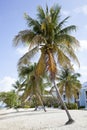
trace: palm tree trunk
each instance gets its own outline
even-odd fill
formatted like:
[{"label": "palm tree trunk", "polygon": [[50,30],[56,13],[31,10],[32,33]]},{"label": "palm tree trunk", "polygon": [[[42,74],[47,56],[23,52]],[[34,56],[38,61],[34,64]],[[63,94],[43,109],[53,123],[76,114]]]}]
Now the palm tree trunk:
[{"label": "palm tree trunk", "polygon": [[46,113],[46,110],[44,104],[43,99],[42,99],[40,94],[38,94],[38,97],[40,102],[43,107],[43,108]]},{"label": "palm tree trunk", "polygon": [[34,111],[37,111],[38,106],[36,104]]},{"label": "palm tree trunk", "polygon": [[59,99],[62,106],[63,106],[65,110],[68,117],[68,121],[66,122],[66,126],[68,124],[72,124],[74,121],[71,116],[66,106],[61,97],[61,95],[58,88],[55,83],[55,80],[54,83],[54,87],[56,91],[58,101]]}]

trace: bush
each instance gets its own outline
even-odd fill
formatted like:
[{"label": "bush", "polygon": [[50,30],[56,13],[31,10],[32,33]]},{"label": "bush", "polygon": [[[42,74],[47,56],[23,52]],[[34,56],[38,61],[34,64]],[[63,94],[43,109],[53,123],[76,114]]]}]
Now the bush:
[{"label": "bush", "polygon": [[30,106],[28,105],[24,105],[23,109],[24,108],[30,108]]},{"label": "bush", "polygon": [[54,103],[56,104],[53,104],[54,108],[58,108],[59,107],[58,103]]},{"label": "bush", "polygon": [[[78,107],[76,103],[65,103],[66,107],[69,109],[78,109]],[[64,109],[63,105],[61,108]]]},{"label": "bush", "polygon": [[19,105],[18,96],[15,92],[16,91],[11,91],[7,92],[4,92],[0,93],[0,97],[1,101],[3,101],[6,105],[6,107],[12,108],[13,107],[14,108],[18,106]]},{"label": "bush", "polygon": [[59,106],[58,101],[55,97],[49,96],[48,97],[44,97],[44,102],[45,106],[50,107],[58,108]]},{"label": "bush", "polygon": [[84,109],[86,107],[84,106],[79,106],[79,109]]}]

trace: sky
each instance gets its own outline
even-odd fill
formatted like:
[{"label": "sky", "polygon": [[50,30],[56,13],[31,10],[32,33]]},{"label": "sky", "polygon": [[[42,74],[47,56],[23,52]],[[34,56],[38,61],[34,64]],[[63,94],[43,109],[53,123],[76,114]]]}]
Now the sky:
[{"label": "sky", "polygon": [[61,19],[66,17],[69,16],[70,16],[70,18],[66,24],[67,27],[70,23],[71,25],[73,24],[77,26],[77,31],[72,35],[74,36],[79,40],[80,46],[80,47],[76,53],[80,63],[80,68],[74,64],[76,72],[79,72],[81,75],[80,79],[81,83],[83,83],[87,81],[87,38],[87,0],[72,0],[74,1],[66,0],[23,0],[13,0],[15,1],[9,0],[0,0],[0,91],[7,91],[13,89],[12,86],[12,85],[18,78],[17,66],[18,60],[26,51],[26,48],[21,48],[23,47],[19,46],[15,48],[13,45],[13,38],[17,35],[19,31],[27,29],[27,25],[25,20],[24,17],[24,13],[30,14],[29,15],[33,18],[35,18],[37,13],[37,8],[39,5],[45,8],[46,4],[50,7],[54,5],[55,4],[59,4],[61,7]]}]

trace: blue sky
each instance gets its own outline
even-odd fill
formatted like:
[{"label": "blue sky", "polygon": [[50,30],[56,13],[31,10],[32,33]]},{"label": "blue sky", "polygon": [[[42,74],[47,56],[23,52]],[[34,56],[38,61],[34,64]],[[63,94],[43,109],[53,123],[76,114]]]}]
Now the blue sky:
[{"label": "blue sky", "polygon": [[31,17],[35,18],[36,16],[36,10],[38,5],[40,5],[44,8],[47,3],[49,7],[53,5],[54,4],[59,4],[61,7],[61,12],[62,18],[69,16],[70,16],[70,18],[67,23],[66,25],[71,24],[73,24],[77,26],[77,30],[73,35],[78,39],[80,43],[80,47],[77,53],[78,58],[80,62],[80,68],[78,68],[75,64],[76,72],[82,73],[80,74],[82,75],[80,79],[82,83],[86,81],[87,81],[87,57],[86,59],[87,53],[87,0],[81,1],[83,0],[77,0],[73,1],[67,0],[31,0],[33,1],[27,0],[13,0],[15,1],[9,0],[0,0],[0,91],[8,90],[11,88],[11,84],[15,82],[17,79],[17,64],[18,60],[23,54],[26,50],[26,48],[22,49],[20,47],[14,48],[12,45],[13,39],[16,34],[18,34],[18,32],[22,30],[27,29],[27,25],[25,20],[24,18],[24,14],[25,12],[29,14]]}]

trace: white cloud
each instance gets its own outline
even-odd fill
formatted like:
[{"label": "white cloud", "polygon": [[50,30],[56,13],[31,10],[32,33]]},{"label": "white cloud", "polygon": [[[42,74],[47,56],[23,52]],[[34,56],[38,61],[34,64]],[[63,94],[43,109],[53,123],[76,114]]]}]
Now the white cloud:
[{"label": "white cloud", "polygon": [[75,13],[82,13],[86,15],[87,15],[87,5],[83,5],[85,6],[81,6],[75,9],[74,10]]},{"label": "white cloud", "polygon": [[83,26],[86,28],[84,29],[87,29],[87,25]]},{"label": "white cloud", "polygon": [[78,71],[81,75],[81,79],[80,77],[81,81],[82,82],[83,82],[87,81],[87,62],[86,58],[87,46],[87,40],[80,40],[79,43],[80,41],[80,46],[78,56],[80,64],[80,68],[78,68],[75,64],[74,67],[77,73]]},{"label": "white cloud", "polygon": [[75,65],[74,66],[75,72],[77,72],[81,74],[80,80],[81,82],[82,83],[87,81],[87,66],[83,65],[80,66],[80,68]]},{"label": "white cloud", "polygon": [[8,76],[4,77],[4,78],[0,80],[0,91],[8,91],[12,89],[12,84],[15,83],[16,79],[9,76]]},{"label": "white cloud", "polygon": [[63,10],[61,11],[63,15],[68,16],[70,15],[70,12],[68,11]]},{"label": "white cloud", "polygon": [[80,40],[80,51],[87,50],[87,40]]},{"label": "white cloud", "polygon": [[80,73],[84,76],[87,76],[87,66],[81,65],[79,69],[78,69]]},{"label": "white cloud", "polygon": [[[85,65],[86,66],[82,65],[81,65],[80,69],[81,77],[81,81],[83,82],[87,82],[87,66]],[[85,64],[85,63],[84,62],[84,64]]]},{"label": "white cloud", "polygon": [[80,68],[86,72],[87,75],[87,66],[83,66]]}]

